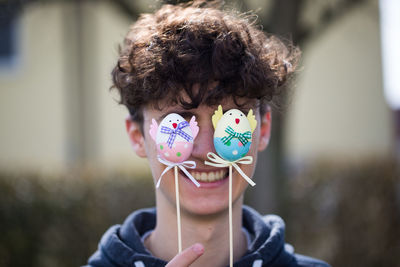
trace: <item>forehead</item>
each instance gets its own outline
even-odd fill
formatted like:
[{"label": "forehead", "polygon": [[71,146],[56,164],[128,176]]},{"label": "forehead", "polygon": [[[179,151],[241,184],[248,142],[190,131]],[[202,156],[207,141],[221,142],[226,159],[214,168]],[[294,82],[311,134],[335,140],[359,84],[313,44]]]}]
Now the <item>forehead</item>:
[{"label": "forehead", "polygon": [[221,105],[224,113],[235,108],[237,110],[234,112],[243,112],[245,115],[251,108],[254,111],[258,110],[259,106],[259,102],[257,99],[241,98],[237,98],[236,101],[231,97],[223,99],[220,103],[216,105],[208,105],[205,103],[199,105],[199,107],[191,109],[186,109],[179,104],[174,104],[172,105],[166,101],[159,101],[158,108],[150,104],[145,107],[143,111],[144,119],[146,120],[154,118],[156,121],[160,122],[164,119],[167,118],[174,113],[178,114],[184,118],[189,120],[193,116],[200,117],[209,116],[210,118],[217,109],[220,104]]}]

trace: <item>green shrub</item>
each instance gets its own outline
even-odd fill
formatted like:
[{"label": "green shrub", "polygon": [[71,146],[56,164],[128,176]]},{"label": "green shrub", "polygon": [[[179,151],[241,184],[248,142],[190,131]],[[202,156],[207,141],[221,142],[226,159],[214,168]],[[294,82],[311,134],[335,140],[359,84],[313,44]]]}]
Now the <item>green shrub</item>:
[{"label": "green shrub", "polygon": [[[2,172],[0,176],[0,247],[0,267],[27,266],[37,267],[58,266],[79,266],[86,263],[88,258],[96,249],[101,236],[110,225],[121,223],[133,210],[154,205],[154,186],[151,177],[134,177],[126,173],[100,174],[93,172],[83,172],[55,177],[45,177],[33,174],[12,174]],[[400,178],[398,166],[394,160],[376,160],[357,164],[316,163],[290,178],[286,187],[285,210],[282,215],[287,224],[287,241],[295,246],[297,252],[323,259],[335,266],[345,267],[361,266],[365,267],[382,266],[399,266],[400,244]]]},{"label": "green shrub", "polygon": [[0,236],[0,266],[37,266],[43,267],[50,266],[79,266],[86,263],[88,258],[96,249],[101,236],[107,228],[114,224],[121,223],[128,214],[136,209],[154,205],[154,192],[152,180],[148,177],[132,178],[121,174],[108,177],[93,174],[86,174],[80,173],[63,177],[42,177],[30,174],[11,174],[1,173],[0,178],[0,228],[3,232]]},{"label": "green shrub", "polygon": [[286,205],[288,207],[286,216],[287,226],[287,240],[295,246],[297,252],[315,256],[326,260],[333,266],[347,267],[360,266],[367,267],[400,266],[400,173],[396,160],[384,160],[380,159],[350,164],[317,163],[290,179],[288,197]]}]

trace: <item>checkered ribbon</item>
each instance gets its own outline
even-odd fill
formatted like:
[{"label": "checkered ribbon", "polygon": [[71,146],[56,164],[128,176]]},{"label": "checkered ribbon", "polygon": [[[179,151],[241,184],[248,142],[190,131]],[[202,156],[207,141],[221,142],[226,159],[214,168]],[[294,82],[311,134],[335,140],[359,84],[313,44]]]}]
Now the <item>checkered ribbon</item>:
[{"label": "checkered ribbon", "polygon": [[225,132],[229,134],[229,136],[226,136],[221,139],[221,141],[225,144],[226,144],[234,138],[238,138],[240,142],[244,145],[246,145],[249,141],[251,138],[251,132],[249,131],[242,133],[238,133],[233,130],[229,125],[225,130]]},{"label": "checkered ribbon", "polygon": [[187,121],[186,121],[184,121],[179,123],[176,129],[172,129],[170,128],[165,126],[161,126],[161,128],[160,132],[166,134],[170,134],[170,135],[167,141],[167,144],[169,148],[172,148],[172,146],[175,140],[177,135],[181,136],[183,138],[187,141],[191,141],[193,138],[193,137],[184,132],[182,129],[190,125],[189,124]]}]

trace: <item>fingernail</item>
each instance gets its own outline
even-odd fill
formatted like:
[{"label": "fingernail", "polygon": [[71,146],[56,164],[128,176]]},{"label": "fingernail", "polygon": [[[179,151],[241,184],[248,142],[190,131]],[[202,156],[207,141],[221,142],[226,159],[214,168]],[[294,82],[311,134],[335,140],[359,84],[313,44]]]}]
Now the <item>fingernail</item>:
[{"label": "fingernail", "polygon": [[204,252],[204,248],[201,244],[197,243],[198,244],[193,245],[192,250],[197,254],[202,254]]}]

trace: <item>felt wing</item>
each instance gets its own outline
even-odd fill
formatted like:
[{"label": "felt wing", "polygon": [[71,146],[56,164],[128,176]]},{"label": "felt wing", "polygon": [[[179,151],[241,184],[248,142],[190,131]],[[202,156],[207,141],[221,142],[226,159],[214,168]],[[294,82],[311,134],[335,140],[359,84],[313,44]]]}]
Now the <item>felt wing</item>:
[{"label": "felt wing", "polygon": [[223,112],[222,107],[223,106],[219,105],[217,110],[215,112],[213,116],[212,117],[212,121],[214,128],[215,130],[219,121],[223,115]]},{"label": "felt wing", "polygon": [[152,124],[150,125],[150,129],[149,131],[150,135],[154,141],[156,141],[156,137],[158,128],[158,125],[155,119],[152,119]]},{"label": "felt wing", "polygon": [[192,130],[193,139],[195,139],[199,131],[198,123],[197,122],[195,116],[192,116],[192,117],[189,124],[190,124],[191,132]]},{"label": "felt wing", "polygon": [[255,118],[255,114],[254,116],[253,111],[251,108],[248,113],[247,118],[249,121],[251,129],[252,134],[255,129],[257,125],[257,120]]}]

